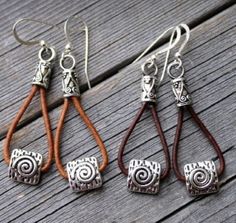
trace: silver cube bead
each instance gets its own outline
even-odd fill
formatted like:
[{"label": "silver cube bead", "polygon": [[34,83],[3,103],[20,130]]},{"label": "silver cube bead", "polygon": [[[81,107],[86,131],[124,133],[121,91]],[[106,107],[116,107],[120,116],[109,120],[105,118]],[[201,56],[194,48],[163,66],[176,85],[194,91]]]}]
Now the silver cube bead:
[{"label": "silver cube bead", "polygon": [[31,152],[19,149],[14,149],[11,155],[10,163],[8,172],[9,178],[13,179],[13,180],[27,184],[34,185],[38,184],[40,180],[41,166],[42,166],[43,158],[41,154],[33,152]]},{"label": "silver cube bead", "polygon": [[136,160],[134,159],[130,161],[129,166],[128,177],[127,182],[128,190],[132,191],[133,192],[144,193],[153,194],[157,194],[159,190],[160,177],[161,173],[161,166],[159,163],[150,161],[142,160]]},{"label": "silver cube bead", "polygon": [[67,171],[68,175],[69,183],[70,186],[73,191],[78,192],[86,191],[101,187],[102,185],[102,178],[100,173],[99,170],[97,159],[94,157],[89,157],[91,158],[86,158],[69,162],[67,164]]},{"label": "silver cube bead", "polygon": [[188,191],[190,195],[195,196],[206,194],[208,194],[218,192],[219,188],[219,184],[217,172],[215,165],[213,161],[203,161],[205,162],[201,162],[186,164],[184,167],[184,171],[186,179],[186,186]]}]

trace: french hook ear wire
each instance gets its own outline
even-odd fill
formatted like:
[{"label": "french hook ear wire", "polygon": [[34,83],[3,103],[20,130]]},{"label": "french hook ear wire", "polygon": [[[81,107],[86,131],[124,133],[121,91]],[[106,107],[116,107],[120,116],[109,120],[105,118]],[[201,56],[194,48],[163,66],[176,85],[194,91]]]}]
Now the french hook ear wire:
[{"label": "french hook ear wire", "polygon": [[170,28],[166,30],[160,35],[144,50],[132,63],[136,63],[138,61],[148,53],[157,43],[158,42],[171,31],[172,35],[171,33],[172,41],[176,32],[176,37],[174,42],[170,41],[170,42],[169,46],[157,52],[155,55],[163,53],[170,50],[171,49],[179,42],[181,34],[181,31],[179,27],[177,26],[173,26],[175,27],[170,27]]},{"label": "french hook ear wire", "polygon": [[33,22],[44,25],[48,26],[52,28],[58,28],[57,26],[46,22],[45,21],[37,20],[29,18],[22,18],[18,20],[14,23],[12,31],[13,31],[13,34],[16,40],[21,44],[27,45],[30,46],[38,44],[43,47],[47,47],[47,43],[43,40],[31,40],[33,41],[24,40],[21,38],[19,36],[17,32],[17,25],[21,24],[19,23],[30,21],[28,22]]},{"label": "french hook ear wire", "polygon": [[183,55],[181,54],[184,49],[190,38],[190,29],[188,25],[183,23],[179,25],[180,30],[181,28],[184,29],[185,33],[185,38],[181,45],[180,44],[179,50],[175,53],[175,57],[178,58],[179,58]]},{"label": "french hook ear wire", "polygon": [[84,28],[81,30],[85,32],[85,48],[84,55],[85,65],[84,70],[88,86],[89,89],[91,89],[91,84],[89,78],[88,69],[88,65],[89,47],[89,34],[88,27],[85,21],[80,17],[76,15],[77,16],[72,15],[74,16],[70,16],[66,21],[64,25],[64,32],[66,37],[67,43],[65,47],[65,53],[67,54],[71,52],[73,48],[72,45],[72,41],[70,35],[69,22],[73,19],[77,19],[81,21],[83,23],[84,27]]},{"label": "french hook ear wire", "polygon": [[181,30],[179,26],[173,26],[175,27],[171,27],[166,30],[153,41],[143,52],[140,56],[133,61],[133,63],[137,62],[138,61],[148,53],[154,45],[155,45],[165,36],[169,33],[171,32],[170,40],[169,41],[169,45],[163,49],[162,49],[158,51],[150,58],[146,61],[146,63],[150,63],[150,61],[154,60],[161,54],[165,52],[166,52],[166,56],[162,73],[161,77],[160,77],[158,82],[156,85],[160,86],[160,85],[164,78],[164,74],[165,75],[168,63],[169,56],[170,54],[170,50],[175,47],[180,40],[181,34]]}]

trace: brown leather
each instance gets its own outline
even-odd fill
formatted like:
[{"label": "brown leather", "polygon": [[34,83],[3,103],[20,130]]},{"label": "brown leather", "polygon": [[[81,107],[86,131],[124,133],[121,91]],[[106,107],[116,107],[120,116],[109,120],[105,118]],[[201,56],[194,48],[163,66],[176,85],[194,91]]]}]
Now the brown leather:
[{"label": "brown leather", "polygon": [[[104,144],[99,134],[94,126],[86,114],[82,107],[78,98],[73,96],[71,99],[76,109],[80,115],[82,119],[92,134],[94,138],[100,149],[102,155],[103,161],[99,168],[99,172],[103,172],[108,164],[108,157],[106,149]],[[67,111],[69,106],[69,99],[65,97],[63,107],[59,120],[57,127],[55,139],[55,157],[56,165],[61,176],[62,176],[67,179],[68,179],[67,173],[64,168],[62,162],[60,158],[60,137],[65,117]]]},{"label": "brown leather", "polygon": [[170,168],[170,158],[167,144],[162,128],[160,123],[159,118],[156,111],[156,106],[147,104],[149,103],[147,102],[145,102],[139,110],[135,118],[131,124],[124,137],[120,146],[118,154],[118,165],[123,174],[128,175],[128,168],[126,168],[123,162],[124,149],[127,143],[130,136],[136,125],[140,119],[144,111],[147,107],[149,105],[153,119],[154,123],[155,123],[156,129],[160,137],[161,143],[162,144],[165,157],[165,164],[166,166],[164,170],[161,175],[161,179],[163,179],[169,174]]},{"label": "brown leather", "polygon": [[47,136],[48,144],[48,157],[46,162],[42,167],[41,171],[46,173],[49,169],[52,161],[53,155],[53,137],[52,135],[50,122],[47,109],[46,98],[46,93],[45,89],[40,87],[36,85],[33,85],[31,90],[28,96],[24,102],[16,116],[13,120],[11,124],[7,133],[7,134],[3,149],[3,156],[6,163],[9,164],[10,162],[10,143],[12,139],[13,135],[20,120],[33,98],[38,90],[40,91],[41,105],[44,122]]},{"label": "brown leather", "polygon": [[[223,154],[218,144],[212,135],[197,115],[193,108],[190,106],[186,106],[186,108],[195,122],[202,131],[212,145],[217,154],[218,158],[219,156],[220,165],[219,169],[217,171],[219,176],[223,174],[225,167],[225,163],[224,159]],[[184,114],[184,107],[179,108],[178,117],[176,132],[173,147],[173,155],[172,153],[173,161],[173,168],[176,176],[179,180],[184,181],[185,181],[185,176],[180,172],[178,164],[178,156],[179,142],[181,134],[182,127]]]}]

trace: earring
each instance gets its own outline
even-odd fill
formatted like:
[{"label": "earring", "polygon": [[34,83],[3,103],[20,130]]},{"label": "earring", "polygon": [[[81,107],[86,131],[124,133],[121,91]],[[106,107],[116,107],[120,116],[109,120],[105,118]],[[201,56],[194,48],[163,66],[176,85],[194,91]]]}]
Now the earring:
[{"label": "earring", "polygon": [[[76,18],[82,21],[84,26],[85,38],[85,73],[88,83],[88,87],[91,88],[90,82],[89,81],[87,69],[88,69],[88,28],[85,22],[77,16],[75,17],[72,16],[67,19],[64,26],[64,29],[67,41],[65,49],[60,60],[60,65],[63,71],[63,77],[62,82],[64,98],[64,103],[60,118],[57,127],[55,139],[55,159],[57,168],[61,176],[68,180],[71,188],[74,192],[78,192],[91,190],[102,186],[102,181],[101,172],[103,172],[108,164],[108,157],[107,152],[105,146],[96,129],[84,111],[79,99],[80,95],[79,87],[78,82],[78,77],[75,71],[75,59],[72,53],[72,46],[69,34],[68,27],[68,23],[72,18]],[[65,170],[61,161],[60,156],[60,137],[66,113],[68,109],[70,100],[74,105],[76,109],[97,143],[101,152],[103,160],[102,164],[99,166],[96,158],[92,157],[80,159],[68,162]],[[64,65],[65,59],[71,60],[72,66],[68,68]]]},{"label": "earring", "polygon": [[[176,177],[181,181],[186,183],[187,190],[191,196],[195,196],[205,194],[214,193],[219,190],[219,184],[218,177],[223,174],[225,167],[225,163],[223,155],[221,150],[219,146],[214,138],[199,118],[194,110],[191,105],[192,101],[190,94],[188,90],[185,82],[184,73],[185,73],[181,58],[181,53],[183,49],[188,41],[190,36],[190,32],[189,27],[185,24],[180,24],[186,33],[186,38],[179,50],[175,55],[175,60],[168,65],[167,70],[168,75],[171,79],[172,89],[175,96],[176,102],[178,109],[178,119],[175,137],[174,141],[172,158],[173,160],[173,166]],[[178,165],[178,157],[177,155],[179,147],[179,143],[182,127],[184,114],[184,110],[188,111],[195,122],[207,138],[212,145],[218,156],[219,157],[220,165],[219,169],[217,169],[213,161],[204,161],[193,163],[186,164],[184,167],[184,176],[180,171]],[[173,72],[174,71],[179,74],[174,76]]]},{"label": "earring", "polygon": [[[171,27],[160,35],[134,62],[136,62],[142,58],[153,46],[169,32],[172,31],[171,38],[174,38],[174,34],[177,33],[176,37],[174,42],[164,49],[158,52],[145,62],[141,67],[142,73],[143,73],[142,77],[141,86],[142,87],[141,100],[143,104],[135,117],[124,137],[120,146],[118,156],[118,165],[123,174],[127,176],[127,186],[129,191],[143,193],[153,194],[157,194],[159,190],[160,179],[163,180],[168,176],[170,169],[170,160],[168,148],[167,144],[156,110],[156,105],[157,95],[156,88],[158,88],[163,80],[167,65],[168,62],[169,52],[177,43],[179,41],[181,32],[179,27]],[[163,147],[163,151],[165,156],[165,169],[161,171],[161,167],[160,163],[153,161],[132,159],[129,163],[129,167],[127,169],[123,162],[124,149],[130,136],[136,125],[140,119],[145,109],[149,109],[151,113],[157,132],[158,133]],[[158,55],[165,52],[167,52],[163,71],[161,76],[158,81],[158,67],[156,61]]]},{"label": "earring", "polygon": [[[18,24],[24,21],[28,21],[46,25],[53,27],[53,25],[37,20],[29,19],[25,18],[19,20],[14,24],[13,29],[13,33],[16,40],[22,44],[27,45],[34,45],[39,44],[41,47],[38,54],[39,60],[33,79],[32,88],[28,96],[11,124],[6,137],[5,143],[3,149],[3,154],[5,162],[9,165],[8,176],[12,179],[16,181],[21,182],[26,184],[35,185],[39,183],[40,179],[41,172],[47,172],[49,169],[52,161],[53,155],[53,139],[50,122],[47,109],[46,98],[46,90],[48,89],[51,71],[54,59],[55,59],[56,55],[54,48],[48,46],[48,45],[44,40],[28,41],[22,40],[18,35],[16,29]],[[29,105],[32,99],[35,95],[38,90],[40,93],[40,99],[43,117],[47,136],[48,144],[48,156],[47,161],[43,164],[43,156],[39,153],[28,151],[21,149],[14,149],[12,152],[10,158],[10,143],[18,123]],[[45,59],[45,53],[49,58]]]}]

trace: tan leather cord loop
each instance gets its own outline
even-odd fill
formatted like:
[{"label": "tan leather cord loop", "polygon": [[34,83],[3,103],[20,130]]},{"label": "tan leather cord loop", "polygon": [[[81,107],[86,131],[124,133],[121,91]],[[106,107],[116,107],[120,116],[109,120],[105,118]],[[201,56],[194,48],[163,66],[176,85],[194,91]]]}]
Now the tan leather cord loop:
[{"label": "tan leather cord loop", "polygon": [[47,162],[43,165],[42,169],[42,172],[47,172],[50,166],[52,160],[53,154],[53,137],[51,132],[50,121],[48,115],[46,100],[46,94],[45,89],[40,87],[36,85],[33,85],[30,92],[28,96],[25,100],[19,111],[16,116],[13,120],[11,124],[7,133],[7,134],[3,149],[3,154],[5,162],[8,164],[10,163],[10,143],[12,139],[13,135],[18,124],[24,113],[38,90],[40,91],[41,101],[42,112],[44,120],[46,132],[47,134],[49,149]]},{"label": "tan leather cord loop", "polygon": [[[82,107],[78,98],[73,96],[71,99],[76,109],[80,115],[83,121],[92,134],[100,150],[102,155],[103,161],[99,168],[99,171],[102,172],[104,171],[108,164],[108,157],[106,149],[104,144],[99,134],[94,126],[86,114]],[[55,143],[55,155],[56,165],[58,169],[60,174],[65,178],[68,179],[68,177],[60,158],[60,136],[62,129],[66,113],[68,109],[69,104],[69,100],[70,99],[66,98],[64,100],[64,104],[63,109],[60,116],[56,132]]]},{"label": "tan leather cord loop", "polygon": [[[200,119],[197,115],[193,108],[190,106],[186,106],[186,108],[190,114],[193,119],[204,134],[212,145],[217,154],[218,157],[220,162],[220,166],[218,170],[217,171],[219,176],[223,174],[225,167],[225,162],[222,151],[221,150],[218,144],[212,135]],[[182,127],[184,114],[184,109],[182,106],[179,110],[178,115],[178,120],[174,142],[173,149],[173,168],[177,178],[182,181],[185,181],[185,177],[180,171],[178,165],[178,159],[177,161],[178,155],[178,147],[181,134]]]},{"label": "tan leather cord loop", "polygon": [[62,176],[67,179],[68,179],[68,177],[67,173],[64,169],[63,165],[60,158],[60,137],[62,130],[62,129],[64,122],[65,116],[67,112],[69,105],[69,100],[68,98],[64,98],[64,102],[60,117],[59,116],[59,120],[57,126],[55,138],[54,153],[56,165],[59,172],[61,176]]},{"label": "tan leather cord loop", "polygon": [[41,105],[44,122],[46,132],[47,136],[48,146],[48,156],[47,160],[43,165],[41,171],[43,172],[47,172],[49,169],[51,165],[53,157],[53,152],[54,148],[53,147],[54,145],[53,138],[50,121],[47,107],[46,96],[46,92],[45,88],[40,87],[39,92],[40,90],[40,95]]},{"label": "tan leather cord loop", "polygon": [[[130,136],[136,125],[140,119],[144,111],[147,107],[148,103],[146,101],[139,110],[138,112],[125,135],[119,149],[118,156],[118,164],[123,174],[128,175],[128,168],[126,168],[123,162],[123,159],[124,149],[127,143]],[[165,157],[165,162],[166,166],[164,170],[161,175],[161,179],[163,179],[169,174],[170,168],[170,158],[167,144],[162,128],[160,123],[159,118],[156,111],[156,106],[152,105],[150,105],[151,113],[153,118],[154,124],[155,122],[156,129],[160,137],[161,143],[162,144]]]}]

